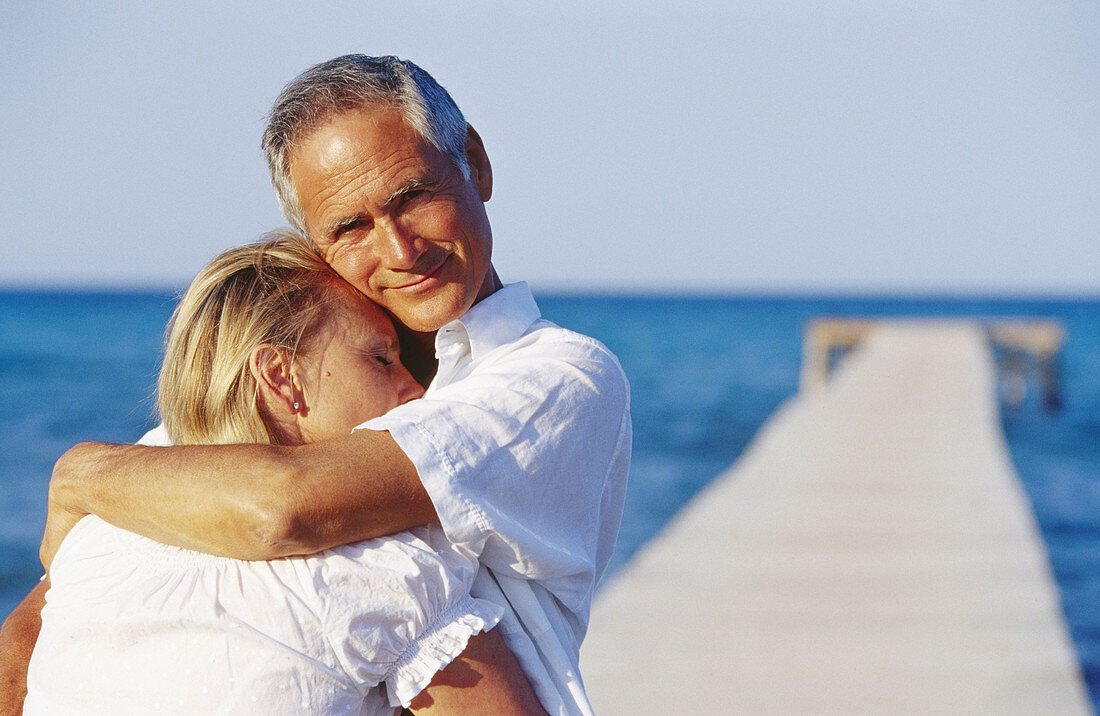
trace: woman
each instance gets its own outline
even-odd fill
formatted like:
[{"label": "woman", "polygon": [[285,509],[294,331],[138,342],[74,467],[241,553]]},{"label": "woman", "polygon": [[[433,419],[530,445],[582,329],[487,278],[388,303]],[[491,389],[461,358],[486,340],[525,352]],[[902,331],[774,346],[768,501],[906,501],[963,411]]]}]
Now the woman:
[{"label": "woman", "polygon": [[[477,563],[451,546],[437,527],[427,527],[341,547],[313,556],[262,562],[228,560],[160,544],[88,516],[70,531],[53,562],[41,630],[30,665],[25,713],[215,713],[394,713],[403,705],[418,713],[543,713],[516,662],[492,629],[500,617],[500,608],[467,594]],[[222,254],[198,275],[174,314],[158,391],[160,412],[169,437],[177,444],[261,442],[294,445],[344,435],[366,420],[423,393],[400,362],[396,333],[385,315],[332,272],[297,236],[288,233]]]}]

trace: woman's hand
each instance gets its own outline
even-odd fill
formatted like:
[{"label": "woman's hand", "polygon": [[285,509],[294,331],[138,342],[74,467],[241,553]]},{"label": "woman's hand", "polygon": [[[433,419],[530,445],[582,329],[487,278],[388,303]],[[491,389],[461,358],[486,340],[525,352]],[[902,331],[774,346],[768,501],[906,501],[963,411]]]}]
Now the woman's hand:
[{"label": "woman's hand", "polygon": [[430,684],[411,701],[408,710],[415,714],[460,714],[464,716],[507,714],[517,716],[548,716],[515,658],[496,630],[471,636],[463,653],[435,675]]},{"label": "woman's hand", "polygon": [[29,661],[41,627],[40,613],[44,605],[44,596],[49,586],[49,579],[41,581],[8,616],[0,629],[0,716],[20,716],[22,708],[27,691],[26,683]]}]

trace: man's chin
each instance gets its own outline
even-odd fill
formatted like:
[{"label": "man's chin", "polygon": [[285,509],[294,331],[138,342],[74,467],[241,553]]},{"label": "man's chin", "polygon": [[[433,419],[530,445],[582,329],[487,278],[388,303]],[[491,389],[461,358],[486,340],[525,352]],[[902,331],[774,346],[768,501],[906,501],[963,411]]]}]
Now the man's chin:
[{"label": "man's chin", "polygon": [[422,298],[415,301],[402,302],[398,305],[392,305],[387,307],[395,319],[399,321],[410,331],[421,333],[434,333],[444,326],[461,317],[469,308],[472,301],[467,302],[459,296],[449,295],[449,291],[436,295]]}]

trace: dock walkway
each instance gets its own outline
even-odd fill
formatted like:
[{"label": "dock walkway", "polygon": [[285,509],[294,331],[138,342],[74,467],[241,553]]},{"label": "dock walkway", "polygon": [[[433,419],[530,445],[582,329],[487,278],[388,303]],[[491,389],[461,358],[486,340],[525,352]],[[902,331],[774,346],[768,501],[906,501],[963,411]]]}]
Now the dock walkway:
[{"label": "dock walkway", "polygon": [[767,423],[738,463],[699,495],[599,593],[582,653],[582,671],[597,714],[1092,714],[1061,611],[1044,546],[1001,434],[995,392],[995,369],[981,328],[961,323],[886,323],[871,332],[822,389],[793,398]]}]

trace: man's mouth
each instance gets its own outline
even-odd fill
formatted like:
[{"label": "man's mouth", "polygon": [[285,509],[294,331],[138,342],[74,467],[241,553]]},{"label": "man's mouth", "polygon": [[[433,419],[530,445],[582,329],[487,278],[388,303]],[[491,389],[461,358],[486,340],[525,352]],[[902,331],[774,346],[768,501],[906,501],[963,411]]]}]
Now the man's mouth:
[{"label": "man's mouth", "polygon": [[422,275],[414,274],[414,279],[402,285],[390,287],[390,290],[400,291],[406,293],[415,293],[429,288],[435,285],[439,282],[439,277],[450,258],[450,254],[443,257],[442,261],[427,273]]}]

